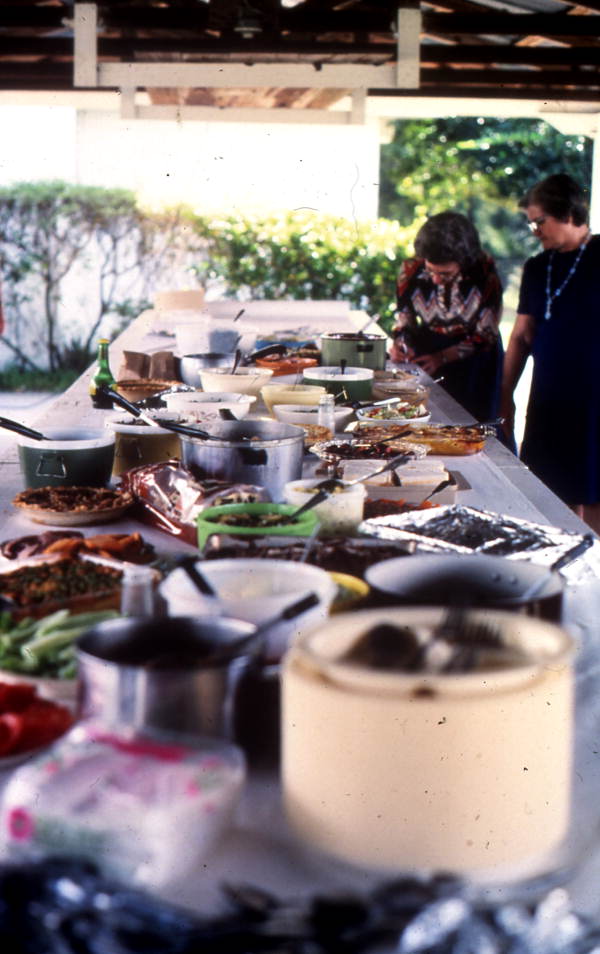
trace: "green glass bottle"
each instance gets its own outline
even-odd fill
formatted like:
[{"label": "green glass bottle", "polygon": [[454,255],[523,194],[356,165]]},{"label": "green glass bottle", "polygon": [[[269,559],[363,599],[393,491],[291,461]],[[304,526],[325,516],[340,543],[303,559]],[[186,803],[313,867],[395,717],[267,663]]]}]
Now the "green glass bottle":
[{"label": "green glass bottle", "polygon": [[98,347],[97,369],[90,382],[89,391],[92,402],[95,408],[108,409],[112,408],[112,403],[111,399],[103,394],[102,387],[115,388],[115,380],[110,369],[108,351],[109,343],[108,339],[100,339]]}]

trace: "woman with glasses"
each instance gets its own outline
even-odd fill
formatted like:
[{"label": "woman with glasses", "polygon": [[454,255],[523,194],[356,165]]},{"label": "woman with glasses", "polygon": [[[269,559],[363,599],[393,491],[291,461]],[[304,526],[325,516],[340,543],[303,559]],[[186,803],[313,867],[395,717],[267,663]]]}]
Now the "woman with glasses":
[{"label": "woman with glasses", "polygon": [[502,288],[493,260],[482,249],[477,231],[468,218],[456,212],[448,211],[430,217],[418,232],[415,242],[415,257],[403,263],[397,282],[397,321],[393,333],[392,359],[398,362],[414,361],[430,375],[443,374],[443,386],[477,421],[489,420],[497,416],[503,356],[499,328],[502,305]]},{"label": "woman with glasses", "polygon": [[592,236],[588,224],[588,210],[583,191],[569,175],[555,174],[534,185],[519,203],[544,250],[524,263],[517,316],[507,349],[502,390],[502,412],[508,428],[512,429],[514,417],[514,390],[529,356],[533,357],[533,370],[521,456],[535,474],[598,532],[600,528],[600,236]]}]

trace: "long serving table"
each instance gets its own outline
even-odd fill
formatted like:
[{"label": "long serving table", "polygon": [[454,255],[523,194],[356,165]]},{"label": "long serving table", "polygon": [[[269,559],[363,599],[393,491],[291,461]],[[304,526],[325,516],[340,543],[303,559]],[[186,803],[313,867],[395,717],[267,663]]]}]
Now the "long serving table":
[{"label": "long serving table", "polygon": [[[220,902],[220,882],[251,882],[281,894],[313,893],[317,888],[367,888],[372,876],[317,859],[295,842],[282,816],[276,772],[268,770],[252,771],[234,828],[210,863],[202,865],[197,877],[178,883],[162,893],[176,901],[210,911]],[[588,853],[568,881],[572,896],[579,909],[596,913],[600,904],[600,852],[598,846],[600,759],[596,744],[597,728],[600,724],[600,658],[596,628],[600,613],[600,586],[598,576],[600,541],[580,560],[577,575],[570,574],[565,603],[565,623],[578,641],[577,672],[577,731],[575,761],[574,813],[578,837],[584,835]],[[589,529],[514,456],[495,439],[488,440],[485,451],[472,457],[446,458],[445,465],[460,473],[469,488],[458,492],[458,502],[580,533]],[[109,412],[94,410],[88,395],[89,371],[45,409],[34,424],[42,429],[60,424],[102,427]],[[2,515],[2,539],[38,532],[41,528],[13,509],[11,499],[23,486],[14,443],[0,464],[0,511]],[[122,350],[153,350],[173,348],[166,338],[157,336],[155,314],[146,311],[111,345],[110,358],[114,373],[120,366]],[[125,518],[113,524],[102,524],[101,532],[128,532],[139,529],[160,553],[192,548],[146,525]],[[431,383],[432,421],[463,423],[471,419],[439,386]],[[361,323],[360,316],[349,314],[321,320],[315,330],[353,330]],[[98,531],[97,527],[84,528],[90,534]]]}]

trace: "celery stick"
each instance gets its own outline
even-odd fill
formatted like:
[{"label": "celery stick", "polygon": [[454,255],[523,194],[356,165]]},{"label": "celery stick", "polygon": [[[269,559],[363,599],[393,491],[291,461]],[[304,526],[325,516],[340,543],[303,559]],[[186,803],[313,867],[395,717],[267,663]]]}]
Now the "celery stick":
[{"label": "celery stick", "polygon": [[60,609],[40,620],[38,624],[36,636],[42,637],[64,622],[69,616],[69,610],[65,609]]},{"label": "celery stick", "polygon": [[71,644],[77,636],[77,632],[71,629],[65,630],[56,630],[51,633],[28,642],[21,646],[21,653],[24,659],[29,659],[38,661],[51,655],[66,644]]}]

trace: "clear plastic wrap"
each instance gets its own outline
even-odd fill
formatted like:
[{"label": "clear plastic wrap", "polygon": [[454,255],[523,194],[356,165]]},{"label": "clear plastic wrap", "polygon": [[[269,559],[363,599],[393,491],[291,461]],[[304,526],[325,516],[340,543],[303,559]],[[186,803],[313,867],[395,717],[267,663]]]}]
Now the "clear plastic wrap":
[{"label": "clear plastic wrap", "polygon": [[172,460],[135,468],[125,473],[122,478],[122,487],[132,493],[135,498],[140,519],[192,545],[197,543],[196,517],[207,507],[225,504],[270,501],[270,495],[263,487],[212,479],[199,480],[178,461]]}]

